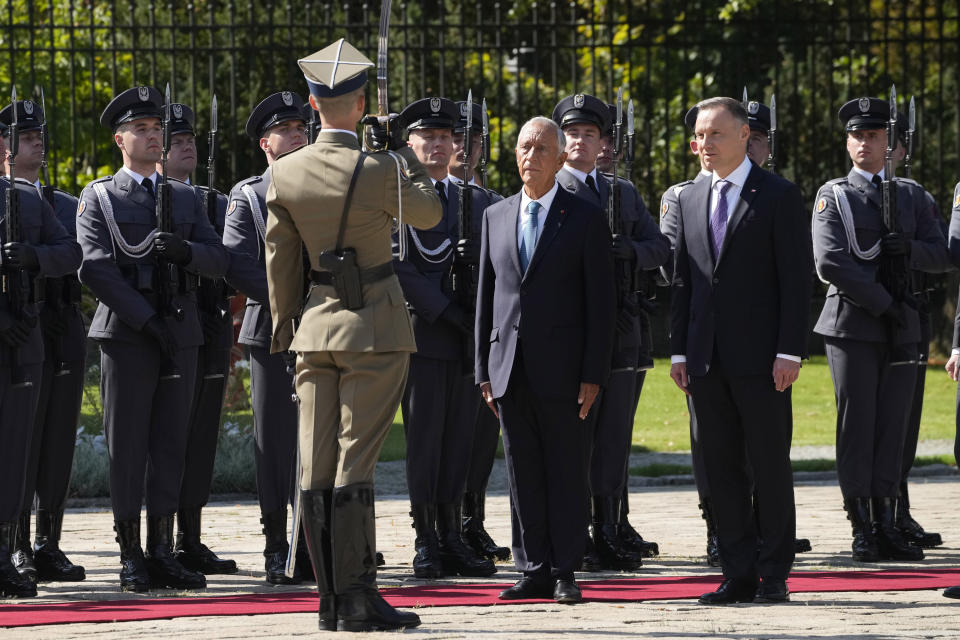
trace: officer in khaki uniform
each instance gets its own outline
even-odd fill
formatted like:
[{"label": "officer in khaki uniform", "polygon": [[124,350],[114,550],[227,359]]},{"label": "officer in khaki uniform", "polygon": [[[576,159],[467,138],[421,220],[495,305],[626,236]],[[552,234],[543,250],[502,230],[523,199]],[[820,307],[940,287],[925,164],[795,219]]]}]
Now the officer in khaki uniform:
[{"label": "officer in khaki uniform", "polygon": [[[415,350],[413,331],[399,283],[392,270],[390,237],[394,222],[430,229],[443,215],[440,201],[422,165],[400,139],[397,127],[372,127],[371,141],[376,148],[398,149],[395,153],[361,154],[355,129],[366,108],[363,90],[370,61],[342,39],[300,61],[311,93],[310,102],[319,112],[323,127],[315,142],[278,159],[272,167],[273,178],[267,193],[268,216],[265,245],[267,277],[274,332],[271,349],[274,353],[290,350],[297,352],[296,385],[300,404],[301,502],[305,535],[318,584],[320,628],[358,631],[416,626],[420,621],[415,614],[398,612],[383,600],[376,589],[375,540],[373,477],[378,454],[391,426],[405,383],[410,352]],[[303,246],[311,265],[309,293],[303,300]]]}]

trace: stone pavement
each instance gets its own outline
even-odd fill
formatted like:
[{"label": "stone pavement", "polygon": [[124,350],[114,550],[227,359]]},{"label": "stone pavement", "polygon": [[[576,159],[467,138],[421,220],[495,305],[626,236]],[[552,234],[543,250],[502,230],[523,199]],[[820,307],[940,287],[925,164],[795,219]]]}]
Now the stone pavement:
[{"label": "stone pavement", "polygon": [[[405,634],[435,638],[781,638],[955,638],[960,636],[960,603],[932,591],[794,594],[788,604],[703,607],[692,600],[654,601],[639,603],[587,603],[575,606],[548,604],[477,607],[435,607],[418,609],[424,625]],[[914,566],[903,563],[857,565],[850,560],[850,529],[842,511],[840,492],[835,483],[799,484],[796,489],[799,536],[811,538],[814,551],[798,556],[796,570],[960,567],[960,481],[957,477],[919,479],[910,489],[915,515],[927,529],[943,532],[947,544],[927,553],[927,560]],[[250,616],[190,618],[109,624],[82,624],[0,630],[0,638],[82,638],[111,639],[292,637],[318,635],[315,613]],[[692,486],[634,488],[631,493],[632,521],[646,538],[660,543],[661,557],[646,561],[637,576],[667,576],[716,573],[703,564],[704,529],[697,507],[697,495]],[[3,603],[40,604],[82,599],[136,599],[176,595],[168,590],[145,595],[120,594],[117,589],[118,554],[107,508],[70,509],[64,521],[63,546],[73,559],[87,566],[88,581],[74,585],[42,585],[38,599]],[[280,591],[264,582],[257,504],[245,501],[215,503],[204,511],[205,541],[221,555],[238,560],[240,575],[210,577],[208,589],[196,596]],[[388,560],[380,575],[383,586],[416,585],[411,569],[413,532],[409,525],[408,503],[404,495],[381,496],[377,502],[379,547]],[[499,542],[510,541],[507,496],[500,494],[488,498],[488,528]],[[509,564],[502,564],[493,580],[510,583],[518,577]],[[615,577],[608,574],[577,574],[580,580]],[[353,637],[397,637],[389,634],[358,634]]]}]

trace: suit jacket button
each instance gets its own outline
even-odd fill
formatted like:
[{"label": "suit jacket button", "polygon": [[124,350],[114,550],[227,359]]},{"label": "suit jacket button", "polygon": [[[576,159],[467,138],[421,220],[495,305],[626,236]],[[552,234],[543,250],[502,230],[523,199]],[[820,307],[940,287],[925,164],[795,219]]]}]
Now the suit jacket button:
[{"label": "suit jacket button", "polygon": [[513,328],[516,331],[520,330],[519,329],[519,325],[515,324],[514,323]]},{"label": "suit jacket button", "polygon": [[719,279],[718,277],[714,277],[712,281],[712,282],[714,285],[719,284]]}]

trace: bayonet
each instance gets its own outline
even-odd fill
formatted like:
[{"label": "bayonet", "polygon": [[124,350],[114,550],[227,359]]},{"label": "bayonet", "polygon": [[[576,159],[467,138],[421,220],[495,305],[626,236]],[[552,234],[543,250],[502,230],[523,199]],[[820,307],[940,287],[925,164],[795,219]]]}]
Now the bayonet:
[{"label": "bayonet", "polygon": [[48,132],[47,121],[48,115],[45,104],[45,96],[43,87],[41,85],[40,90],[41,111],[43,115],[43,119],[41,123],[40,131],[42,143],[41,158],[40,167],[45,186],[51,187],[47,157],[48,153]]},{"label": "bayonet", "polygon": [[214,191],[216,154],[218,125],[218,103],[216,95],[214,94],[211,101],[210,128],[208,134],[208,177],[207,184],[209,196],[207,197],[212,197],[215,203],[216,199],[213,195]]},{"label": "bayonet", "polygon": [[743,87],[742,100],[742,105],[744,109],[747,109],[749,102],[748,94],[746,86]]},{"label": "bayonet", "polygon": [[905,138],[905,142],[906,152],[904,162],[904,173],[907,178],[911,178],[911,163],[912,161],[916,122],[915,103],[914,97],[912,96],[909,103],[908,116],[908,126]]},{"label": "bayonet", "polygon": [[17,97],[15,85],[11,90],[12,120],[9,129],[8,159],[9,167],[9,172],[11,187],[14,187],[15,173],[15,162],[19,147],[18,122]]},{"label": "bayonet", "polygon": [[389,124],[388,91],[388,43],[390,14],[393,0],[382,0],[378,39],[377,74],[378,116],[382,127],[388,131]]},{"label": "bayonet", "polygon": [[487,188],[487,163],[490,152],[489,143],[489,118],[487,110],[486,98],[483,98],[481,107],[482,111],[481,160],[481,186]]},{"label": "bayonet", "polygon": [[768,132],[768,167],[770,172],[775,172],[776,156],[776,136],[777,132],[776,103],[775,94],[772,93],[770,105],[770,128]]},{"label": "bayonet", "polygon": [[468,185],[470,181],[471,162],[472,142],[473,110],[472,89],[469,89],[466,104],[466,121],[464,133],[463,151],[464,157],[464,172],[463,176],[464,186]]},{"label": "bayonet", "polygon": [[626,123],[626,137],[624,150],[625,170],[625,176],[628,181],[632,181],[632,165],[634,158],[634,153],[633,144],[635,131],[634,110],[634,104],[632,99],[628,100]]}]

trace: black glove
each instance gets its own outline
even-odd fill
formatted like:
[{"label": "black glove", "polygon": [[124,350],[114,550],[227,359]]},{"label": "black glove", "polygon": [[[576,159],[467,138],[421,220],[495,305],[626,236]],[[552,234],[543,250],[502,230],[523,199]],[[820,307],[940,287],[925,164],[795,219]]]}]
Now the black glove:
[{"label": "black glove", "polygon": [[4,343],[13,348],[18,347],[26,342],[33,327],[23,320],[19,321],[7,310],[0,310],[0,339]]},{"label": "black glove", "polygon": [[14,242],[10,242],[3,245],[3,257],[5,262],[15,267],[31,270],[39,270],[39,265],[38,256],[35,249],[28,244]]},{"label": "black glove", "polygon": [[280,354],[283,360],[288,374],[294,375],[296,371],[296,367],[297,353],[293,351],[284,351]]},{"label": "black glove", "polygon": [[470,239],[465,238],[458,241],[456,247],[456,261],[462,264],[476,265],[479,264],[480,252],[479,247],[476,242]]},{"label": "black glove", "polygon": [[451,302],[440,315],[441,319],[451,324],[460,331],[468,336],[472,336],[474,332],[473,318],[462,309],[458,304]]},{"label": "black glove", "polygon": [[175,336],[168,326],[166,322],[158,316],[152,316],[143,327],[143,331],[152,338],[158,342],[162,354],[167,358],[173,360],[178,349]]},{"label": "black glove", "polygon": [[900,233],[886,233],[881,240],[881,247],[884,254],[890,256],[909,256],[912,248],[910,240]]},{"label": "black glove", "polygon": [[364,138],[367,147],[374,151],[395,150],[402,148],[406,144],[403,135],[403,129],[399,122],[399,114],[391,113],[388,117],[388,125],[389,133],[381,124],[377,115],[367,115],[361,120],[361,124],[365,125]]},{"label": "black glove", "polygon": [[636,259],[636,255],[633,243],[629,238],[621,234],[613,234],[611,248],[614,259],[622,261],[634,262]]},{"label": "black glove", "polygon": [[901,328],[906,326],[907,322],[906,315],[902,305],[897,302],[894,302],[882,313],[882,317],[886,319],[894,327]]},{"label": "black glove", "polygon": [[153,243],[154,247],[153,251],[162,258],[172,263],[183,266],[189,263],[192,258],[192,251],[189,243],[172,233],[166,232],[156,232]]}]

